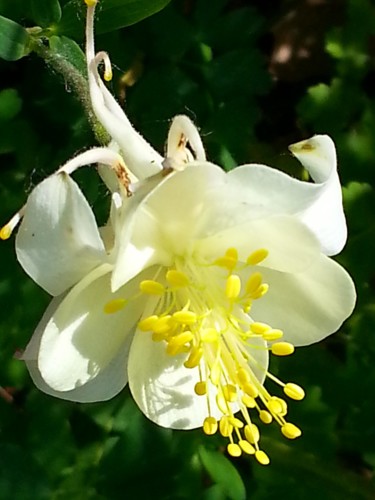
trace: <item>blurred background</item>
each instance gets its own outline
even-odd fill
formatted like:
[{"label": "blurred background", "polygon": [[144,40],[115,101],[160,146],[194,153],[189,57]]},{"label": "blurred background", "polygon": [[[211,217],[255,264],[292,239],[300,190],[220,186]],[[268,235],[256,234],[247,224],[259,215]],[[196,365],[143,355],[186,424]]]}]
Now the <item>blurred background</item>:
[{"label": "blurred background", "polygon": [[[13,357],[16,351],[25,347],[50,298],[25,275],[15,259],[14,238],[0,243],[0,361],[0,499],[173,499],[240,500],[307,499],[334,500],[375,498],[375,292],[375,5],[367,0],[156,0],[101,0],[97,18],[97,49],[109,51],[115,74],[109,87],[126,109],[133,124],[162,153],[171,117],[179,113],[188,114],[200,128],[209,159],[228,170],[245,162],[267,163],[302,179],[305,173],[288,152],[287,145],[319,133],[329,133],[336,142],[349,231],[348,245],[337,259],[352,274],[358,290],[356,311],[337,333],[317,345],[299,349],[292,357],[273,362],[272,371],[285,380],[291,380],[303,386],[308,394],[303,402],[290,404],[291,420],[303,429],[303,437],[291,443],[281,436],[277,426],[262,426],[263,447],[271,457],[271,465],[263,467],[250,458],[229,459],[225,452],[225,439],[204,436],[201,431],[170,431],[153,425],[140,413],[126,390],[110,402],[82,405],[61,401],[40,393],[33,385],[23,363]],[[23,204],[33,187],[67,159],[97,142],[71,75],[85,75],[82,47],[85,9],[82,0],[0,0],[0,119],[0,226]],[[108,205],[108,193],[93,173],[82,171],[75,176],[97,213],[98,220],[103,222]]]}]

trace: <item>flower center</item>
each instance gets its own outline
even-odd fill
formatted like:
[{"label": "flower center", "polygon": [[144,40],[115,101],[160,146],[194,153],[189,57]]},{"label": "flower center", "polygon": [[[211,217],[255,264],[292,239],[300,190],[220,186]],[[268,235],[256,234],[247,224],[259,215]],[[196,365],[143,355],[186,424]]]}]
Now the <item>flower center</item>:
[{"label": "flower center", "polygon": [[[283,388],[284,393],[292,399],[301,400],[304,396],[304,389],[293,383],[284,383],[267,371],[267,350],[275,355],[284,356],[294,352],[294,345],[281,341],[284,332],[264,323],[253,320],[249,314],[254,301],[261,299],[268,291],[268,284],[264,283],[262,275],[255,267],[268,256],[268,250],[258,249],[248,257],[246,263],[239,262],[237,249],[231,248],[212,263],[198,264],[194,260],[176,259],[173,268],[168,268],[165,272],[160,269],[154,280],[145,280],[140,283],[140,293],[158,298],[153,314],[142,319],[137,326],[141,331],[151,332],[153,342],[165,342],[167,355],[185,355],[184,367],[197,371],[197,382],[194,389],[197,397],[205,397],[207,405],[207,415],[202,423],[203,431],[209,436],[219,431],[221,435],[229,440],[226,451],[235,458],[244,453],[254,455],[259,463],[266,465],[270,462],[269,457],[259,446],[260,432],[253,420],[254,416],[264,423],[269,424],[274,420],[280,425],[282,434],[289,439],[295,439],[301,435],[300,429],[286,420],[287,404],[284,399],[272,395],[264,388],[263,381],[266,375]],[[107,304],[107,312],[115,312],[126,303],[118,299]]]}]

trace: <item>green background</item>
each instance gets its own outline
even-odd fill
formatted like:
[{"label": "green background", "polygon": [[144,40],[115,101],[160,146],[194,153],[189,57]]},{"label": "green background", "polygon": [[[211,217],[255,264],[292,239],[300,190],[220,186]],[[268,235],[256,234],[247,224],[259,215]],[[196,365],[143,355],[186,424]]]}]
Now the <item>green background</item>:
[{"label": "green background", "polygon": [[[0,244],[1,265],[0,282],[0,499],[208,499],[310,499],[331,500],[375,498],[373,471],[375,464],[375,222],[375,66],[375,7],[369,0],[273,0],[173,0],[163,9],[168,0],[102,0],[98,10],[97,49],[109,51],[114,69],[111,90],[124,105],[135,127],[162,153],[170,119],[179,112],[189,115],[200,128],[209,159],[228,169],[245,162],[263,162],[302,178],[305,173],[287,151],[288,145],[317,133],[330,133],[337,146],[350,236],[346,248],[336,259],[349,270],[356,284],[359,298],[355,312],[338,332],[319,344],[297,350],[293,356],[272,364],[272,371],[285,380],[295,381],[307,390],[306,400],[290,404],[291,419],[303,429],[303,437],[293,442],[284,439],[277,428],[262,426],[262,444],[271,457],[271,466],[263,467],[250,458],[228,459],[223,439],[204,436],[201,431],[169,431],[150,423],[137,408],[126,390],[110,402],[82,405],[57,400],[36,391],[22,362],[14,360],[14,353],[25,346],[50,298],[23,273],[15,258],[14,237]],[[87,114],[82,53],[84,6],[81,1],[33,0],[0,0],[0,149],[0,199],[3,224],[21,206],[34,186],[71,156],[95,144],[103,135],[96,126],[94,135]],[[101,222],[108,206],[108,195],[92,171],[76,174]],[[130,88],[124,84],[124,74],[131,69],[136,81]]]}]

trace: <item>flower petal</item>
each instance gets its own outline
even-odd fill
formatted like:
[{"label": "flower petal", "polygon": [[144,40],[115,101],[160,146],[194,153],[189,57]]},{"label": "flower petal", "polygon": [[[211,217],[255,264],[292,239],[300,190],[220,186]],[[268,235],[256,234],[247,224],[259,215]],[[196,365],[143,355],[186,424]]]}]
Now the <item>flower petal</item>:
[{"label": "flower petal", "polygon": [[241,262],[246,262],[247,257],[256,250],[267,249],[269,255],[258,265],[281,271],[298,272],[311,265],[312,261],[320,256],[320,245],[314,236],[302,223],[292,216],[274,216],[258,220],[253,220],[225,230],[197,242],[195,249],[200,256],[212,262],[218,257],[224,254],[229,247],[236,247]]},{"label": "flower petal", "polygon": [[92,269],[106,259],[104,246],[100,236],[92,210],[76,183],[65,172],[47,178],[34,189],[28,199],[24,216],[16,238],[16,250],[18,259],[22,266],[32,279],[52,295],[58,295],[77,282]]},{"label": "flower petal", "polygon": [[112,294],[110,288],[110,276],[111,266],[103,265],[93,271],[70,291],[63,299],[49,319],[41,335],[38,357],[38,367],[42,378],[49,387],[58,392],[71,391],[84,386],[105,372],[110,373],[114,370],[118,370],[117,377],[122,379],[117,383],[122,386],[126,383],[126,366],[120,364],[120,359],[124,359],[127,348],[127,344],[142,310],[142,304],[140,300],[135,300],[120,310],[111,314],[105,312],[103,308],[114,300],[132,298],[138,289],[138,284],[133,282],[116,294]]},{"label": "flower petal", "polygon": [[319,341],[336,331],[353,310],[355,304],[356,296],[354,285],[350,276],[339,264],[322,254],[319,259],[305,272],[293,274],[263,269],[262,274],[265,282],[269,283],[269,289],[266,295],[253,303],[251,315],[254,320],[265,322],[284,331],[284,339],[298,346],[308,345]]}]

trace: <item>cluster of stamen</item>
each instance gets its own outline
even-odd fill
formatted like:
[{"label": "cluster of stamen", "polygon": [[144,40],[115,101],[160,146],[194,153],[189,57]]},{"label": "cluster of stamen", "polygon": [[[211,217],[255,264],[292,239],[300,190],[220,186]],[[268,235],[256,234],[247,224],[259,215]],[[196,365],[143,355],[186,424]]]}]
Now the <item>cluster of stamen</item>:
[{"label": "cluster of stamen", "polygon": [[[237,457],[243,454],[254,455],[257,461],[266,466],[270,459],[259,446],[260,434],[258,426],[253,422],[253,415],[266,425],[275,420],[280,426],[282,434],[289,439],[295,439],[301,435],[300,429],[286,420],[287,404],[284,399],[269,394],[256,374],[266,372],[257,360],[256,354],[261,349],[268,349],[273,355],[284,356],[294,353],[294,345],[281,340],[284,332],[264,323],[253,321],[248,315],[254,302],[264,296],[268,290],[268,285],[263,282],[262,274],[253,268],[268,257],[268,250],[260,249],[252,253],[245,263],[240,263],[236,249],[230,248],[219,258],[210,264],[199,265],[199,273],[185,262],[179,262],[156,279],[141,281],[140,293],[157,298],[154,313],[139,322],[138,328],[142,331],[151,333],[153,342],[165,342],[167,354],[171,356],[183,355],[185,368],[197,370],[198,380],[194,389],[197,396],[207,398],[207,415],[202,424],[203,430],[208,436],[218,432],[229,441],[227,448],[229,455]],[[304,389],[293,383],[284,383],[268,372],[267,376],[282,387],[284,394],[295,401],[304,398]],[[107,304],[107,312],[113,312],[122,307],[121,299]]]}]

